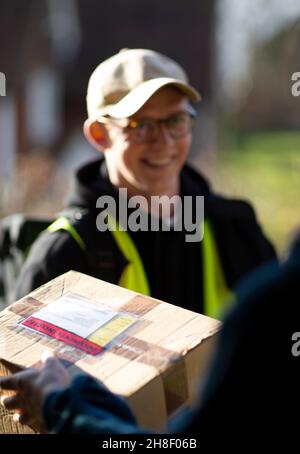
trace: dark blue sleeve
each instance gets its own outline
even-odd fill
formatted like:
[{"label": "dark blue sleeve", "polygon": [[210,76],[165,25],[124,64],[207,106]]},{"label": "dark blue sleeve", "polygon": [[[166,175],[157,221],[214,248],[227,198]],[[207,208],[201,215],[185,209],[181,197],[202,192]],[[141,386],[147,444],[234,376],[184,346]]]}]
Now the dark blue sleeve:
[{"label": "dark blue sleeve", "polygon": [[102,384],[86,374],[82,374],[73,379],[69,387],[65,390],[52,393],[46,398],[44,405],[44,415],[46,427],[49,433],[88,434],[140,434],[151,433],[137,425],[135,418],[124,399],[112,393]]}]

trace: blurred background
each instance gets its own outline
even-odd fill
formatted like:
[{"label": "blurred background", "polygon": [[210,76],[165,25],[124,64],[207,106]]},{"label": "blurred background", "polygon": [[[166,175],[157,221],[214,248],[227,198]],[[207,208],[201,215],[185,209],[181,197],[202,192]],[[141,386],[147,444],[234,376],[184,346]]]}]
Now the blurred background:
[{"label": "blurred background", "polygon": [[194,132],[194,141],[189,161],[211,179],[214,189],[225,194],[250,200],[254,205],[265,231],[274,242],[279,253],[283,256],[299,223],[300,193],[300,99],[291,95],[292,74],[300,70],[300,1],[296,0],[197,0],[112,0],[108,2],[96,0],[0,0],[0,73],[5,75],[5,86],[0,91],[0,217],[13,212],[22,212],[41,215],[51,215],[61,209],[71,184],[74,170],[90,158],[96,158],[97,154],[83,138],[82,124],[86,117],[85,98],[89,75],[99,62],[126,47],[146,47],[165,53],[181,63],[189,73],[191,82],[203,95]]}]

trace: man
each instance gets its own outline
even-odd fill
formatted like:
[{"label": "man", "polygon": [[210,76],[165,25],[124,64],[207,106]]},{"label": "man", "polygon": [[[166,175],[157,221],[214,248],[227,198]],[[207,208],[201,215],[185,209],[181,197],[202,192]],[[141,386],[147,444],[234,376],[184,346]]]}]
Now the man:
[{"label": "man", "polygon": [[[99,65],[91,76],[87,93],[88,118],[84,124],[84,133],[89,142],[105,157],[88,164],[78,171],[75,191],[68,206],[79,209],[72,220],[64,218],[58,220],[34,245],[19,279],[17,293],[19,298],[38,286],[71,269],[86,273],[189,309],[217,317],[223,302],[231,294],[230,290],[241,277],[265,261],[274,257],[274,250],[262,233],[251,207],[246,202],[229,200],[214,194],[205,179],[194,170],[185,164],[192,139],[191,130],[195,111],[191,104],[201,99],[198,92],[189,85],[185,72],[176,62],[154,51],[142,49],[125,49]],[[103,218],[99,217],[99,207],[103,207],[103,197],[111,196],[119,208],[128,202],[130,215],[130,205],[137,196],[145,201],[143,209],[147,206],[151,224],[156,216],[159,220],[160,231],[131,228],[127,231],[116,212],[105,219],[107,224],[116,226],[100,233],[98,227],[103,227]],[[152,211],[151,204],[152,198],[164,196],[169,200],[177,196],[182,202],[183,212],[192,218],[197,212],[197,208],[188,206],[187,198],[204,197],[205,216],[203,241],[187,241],[187,228],[176,229],[177,213],[174,207],[166,218],[161,207]],[[119,189],[126,190],[126,194],[119,196]],[[196,219],[203,228],[202,219]]]},{"label": "man", "polygon": [[[222,328],[217,350],[200,403],[194,409],[181,412],[167,430],[172,433],[192,434],[198,436],[202,446],[219,444],[223,447],[239,447],[239,453],[242,444],[277,445],[279,441],[294,446],[298,436],[298,421],[300,369],[299,365],[300,347],[298,288],[300,273],[300,235],[288,260],[281,267],[276,263],[269,264],[245,281],[238,291],[238,302],[225,320]],[[31,369],[0,379],[0,388],[17,392],[14,396],[0,399],[6,408],[15,411],[15,418],[21,422],[40,425],[45,431],[53,433],[114,434],[147,433],[147,429],[139,427],[124,400],[108,391],[102,384],[86,374],[82,373],[72,379],[69,373],[58,359],[48,356],[42,369]]]}]

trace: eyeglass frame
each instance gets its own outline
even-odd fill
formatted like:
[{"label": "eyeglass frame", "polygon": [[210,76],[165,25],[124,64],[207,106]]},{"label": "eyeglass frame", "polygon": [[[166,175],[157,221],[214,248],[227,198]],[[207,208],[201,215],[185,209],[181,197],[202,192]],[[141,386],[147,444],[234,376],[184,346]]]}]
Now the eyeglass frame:
[{"label": "eyeglass frame", "polygon": [[[193,123],[193,121],[198,114],[190,104],[186,109],[170,116],[166,118],[160,119],[145,118],[140,120],[128,117],[129,118],[117,118],[106,116],[99,116],[96,121],[100,123],[107,124],[112,124],[122,129],[127,130],[130,132],[136,133],[135,138],[139,143],[152,141],[150,139],[156,138],[160,129],[160,125],[164,124],[172,138],[177,139],[185,137],[191,130]],[[185,131],[181,134],[177,135],[172,131],[168,124],[173,118],[183,114],[187,114],[191,120],[190,127]],[[138,125],[144,122],[148,122],[153,125],[152,138],[146,138],[147,134],[145,132],[145,138],[138,137]],[[131,125],[136,122],[135,126]]]}]

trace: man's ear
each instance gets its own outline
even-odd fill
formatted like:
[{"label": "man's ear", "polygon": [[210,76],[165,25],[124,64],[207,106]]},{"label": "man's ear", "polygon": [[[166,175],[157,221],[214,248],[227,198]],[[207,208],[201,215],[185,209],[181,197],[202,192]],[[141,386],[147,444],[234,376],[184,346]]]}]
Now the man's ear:
[{"label": "man's ear", "polygon": [[106,129],[104,125],[98,122],[87,119],[84,123],[83,127],[83,131],[86,138],[93,147],[100,151],[104,152],[107,147],[108,147],[109,143],[109,137]]}]

